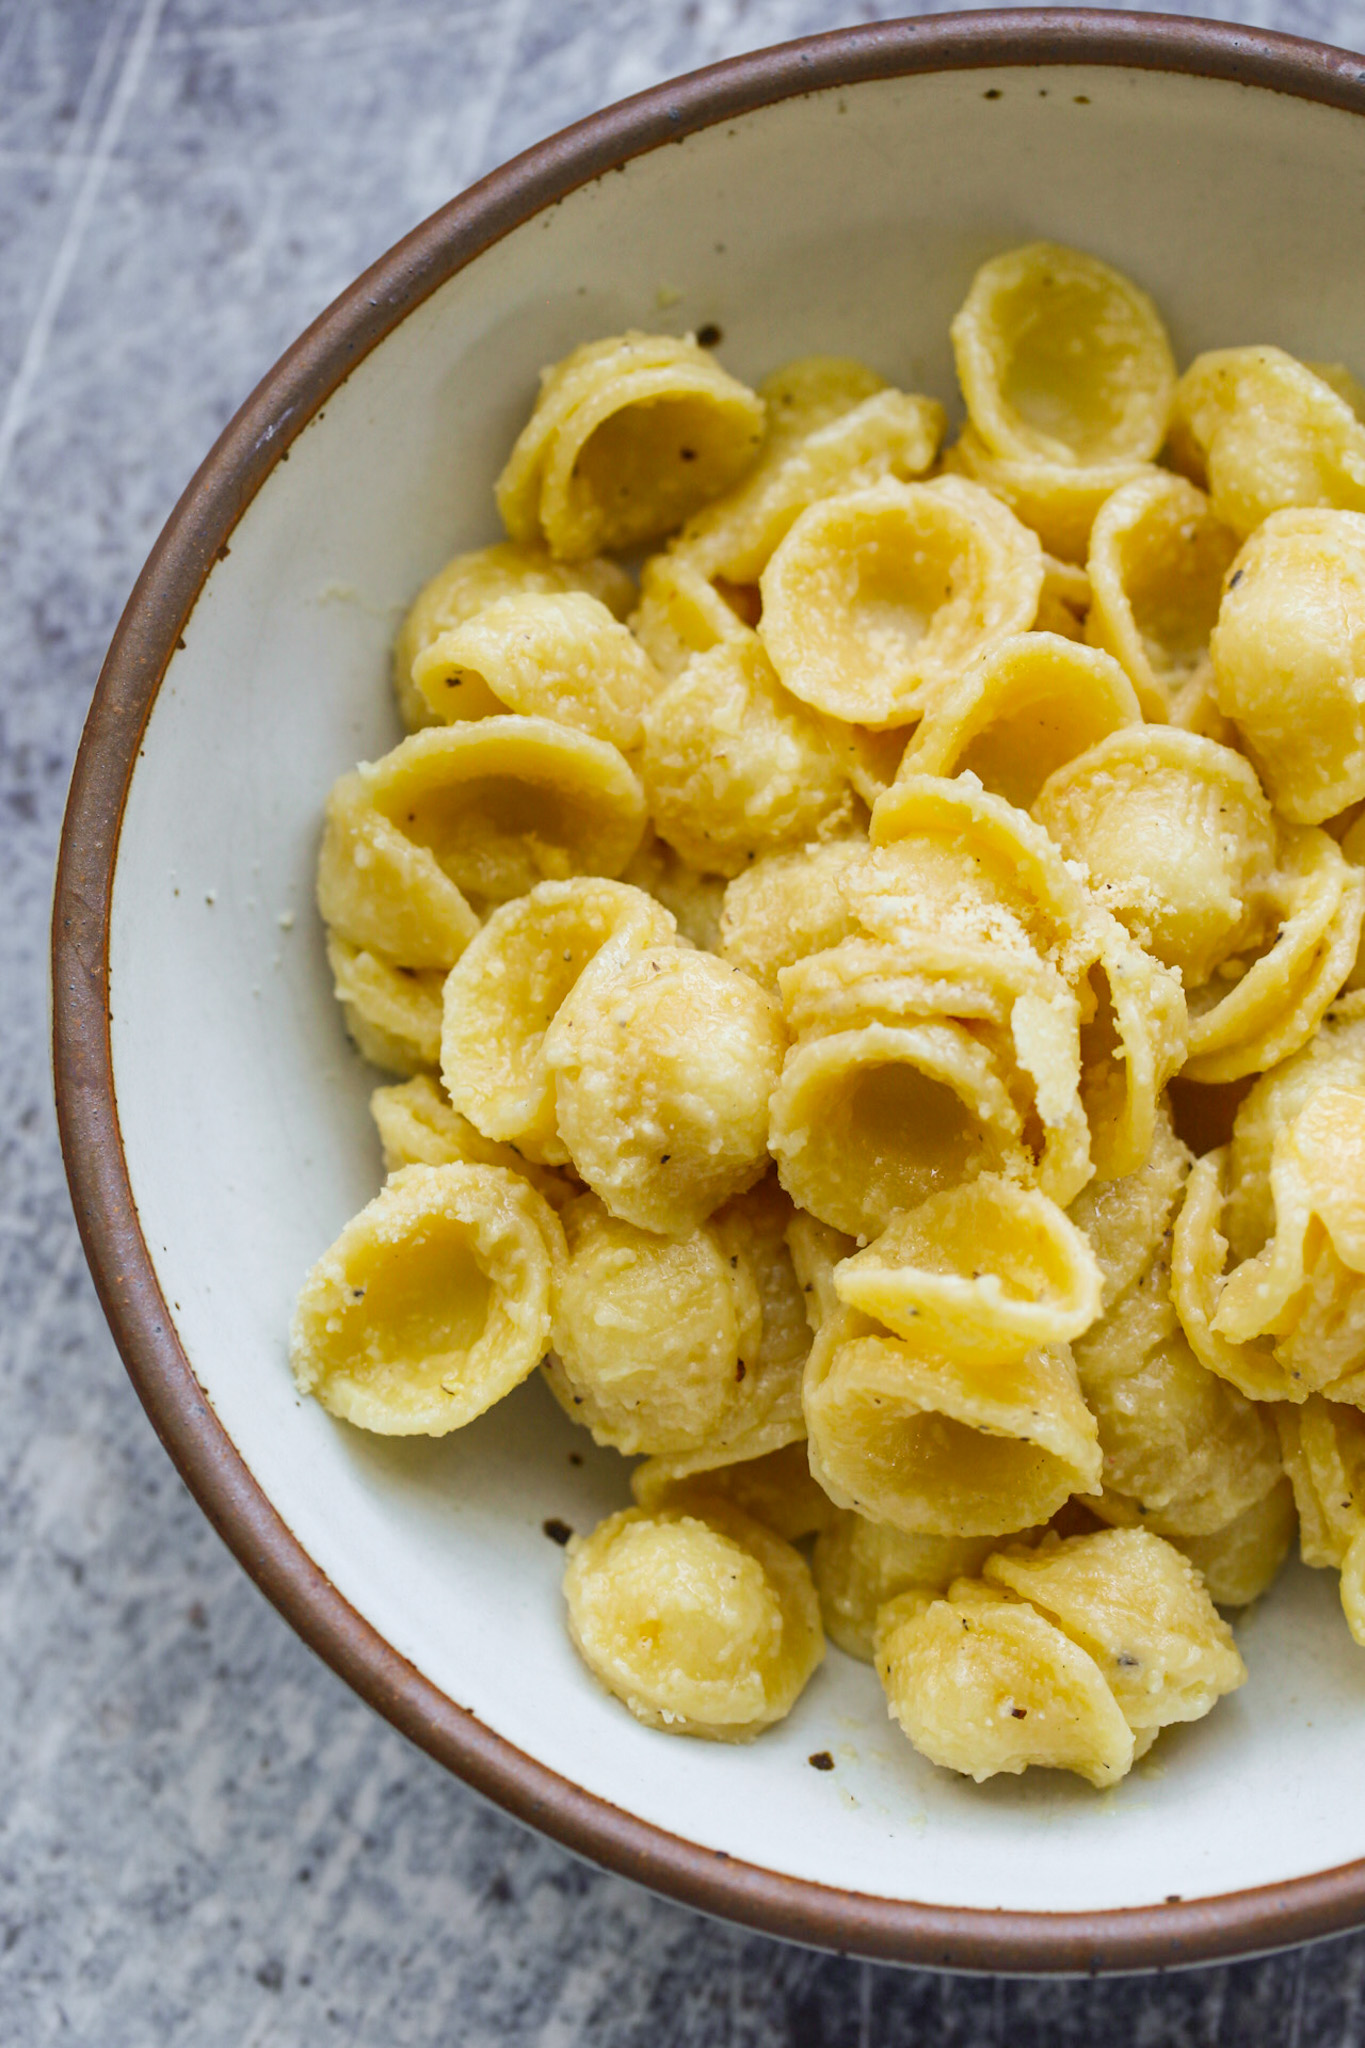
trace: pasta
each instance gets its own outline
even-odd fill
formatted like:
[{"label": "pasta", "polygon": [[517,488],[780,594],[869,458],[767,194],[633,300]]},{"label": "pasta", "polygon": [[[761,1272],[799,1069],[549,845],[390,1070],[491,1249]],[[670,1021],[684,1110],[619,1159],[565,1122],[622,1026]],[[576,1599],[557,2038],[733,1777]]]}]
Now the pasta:
[{"label": "pasta", "polygon": [[672,1733],[744,1742],[787,1713],[824,1655],[817,1599],[805,1561],[789,1543],[719,1498],[706,1503],[705,1515],[664,1508],[649,1513],[634,1507],[611,1517],[572,1547],[565,1583],[570,1632],[590,1670],[641,1722]]},{"label": "pasta", "polygon": [[1047,1766],[1115,1786],[1168,1725],[1202,1718],[1247,1675],[1226,1619],[1267,1594],[1295,1538],[1307,1564],[1337,1572],[1347,1628],[1365,1648],[1365,946],[1365,393],[1347,371],[1257,345],[1200,355],[1179,379],[1162,319],[1142,288],[1092,255],[1037,242],[982,264],[951,327],[967,424],[944,450],[945,408],[850,357],[800,356],[750,390],[697,338],[629,332],[586,342],[550,368],[495,490],[507,538],[454,556],[417,594],[394,645],[393,681],[406,740],[337,780],[327,799],[316,881],[332,987],[357,1053],[392,1079],[369,1098],[387,1180],[304,1281],[289,1340],[295,1383],[342,1423],[389,1435],[459,1430],[535,1373],[601,1458],[632,1457],[631,1500],[568,1546],[568,1633],[589,1673],[648,1728],[743,1743],[790,1712],[832,1642],[878,1672],[889,1712],[925,1760],[975,1780]]},{"label": "pasta", "polygon": [[542,1356],[549,1332],[551,1262],[562,1236],[555,1214],[525,1181],[495,1167],[450,1165],[407,1167],[392,1176],[384,1189],[349,1225],[311,1272],[300,1295],[291,1332],[291,1361],[299,1390],[314,1393],[331,1413],[380,1434],[441,1434],[466,1425],[528,1376]]}]

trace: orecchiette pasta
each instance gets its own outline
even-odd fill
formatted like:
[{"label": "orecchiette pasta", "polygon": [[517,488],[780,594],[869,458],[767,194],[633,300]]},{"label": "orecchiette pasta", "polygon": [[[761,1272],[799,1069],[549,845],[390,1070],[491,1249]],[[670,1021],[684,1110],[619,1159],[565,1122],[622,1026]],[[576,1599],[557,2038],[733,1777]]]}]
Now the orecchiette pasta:
[{"label": "orecchiette pasta", "polygon": [[545,1351],[549,1335],[551,1264],[563,1237],[555,1214],[527,1183],[497,1168],[463,1165],[403,1168],[349,1225],[308,1276],[296,1307],[291,1334],[291,1361],[299,1390],[314,1393],[333,1414],[382,1434],[444,1434],[469,1423],[528,1376]]},{"label": "orecchiette pasta", "polygon": [[1137,693],[1144,717],[1188,725],[1204,703],[1211,670],[1209,645],[1222,597],[1223,580],[1237,550],[1237,537],[1213,514],[1204,495],[1184,479],[1153,470],[1128,482],[1104,501],[1091,530],[1088,555],[1091,600],[1084,631],[1090,643],[1117,658]]},{"label": "orecchiette pasta", "polygon": [[550,594],[533,593],[498,599],[465,622],[437,636],[412,662],[412,680],[438,722],[453,723],[509,712],[550,718],[630,752],[640,744],[642,713],[663,686],[663,679],[638,641],[598,599],[584,593]]},{"label": "orecchiette pasta", "polygon": [[556,1125],[555,1076],[545,1056],[545,1036],[586,967],[611,939],[638,946],[669,945],[674,939],[673,920],[653,898],[627,884],[582,876],[570,882],[545,882],[494,912],[444,983],[441,1065],[450,1102],[486,1136],[512,1143],[527,1159],[562,1166],[570,1156]]},{"label": "orecchiette pasta", "polygon": [[409,611],[394,646],[393,678],[400,716],[409,732],[435,721],[436,715],[413,680],[414,666],[437,638],[475,617],[485,607],[508,597],[581,591],[601,601],[615,617],[623,619],[635,601],[635,588],[629,575],[617,565],[600,556],[568,564],[555,561],[541,544],[501,543],[454,557],[426,584]]},{"label": "orecchiette pasta", "polygon": [[1211,638],[1214,690],[1220,710],[1232,722],[1278,810],[1294,823],[1319,824],[1365,796],[1365,704],[1361,697],[1362,631],[1365,627],[1365,512],[1288,509],[1273,513],[1252,534],[1236,558]]},{"label": "orecchiette pasta", "polygon": [[1001,643],[958,679],[931,706],[907,745],[898,773],[948,777],[973,772],[985,788],[1026,811],[1050,775],[1118,729],[1138,725],[1142,715],[1132,686],[1111,657],[1052,634],[1033,631]]},{"label": "orecchiette pasta", "polygon": [[496,486],[498,508],[511,539],[527,544],[543,537],[554,557],[575,561],[604,549],[625,549],[662,537],[751,466],[759,450],[766,417],[762,399],[722,370],[711,354],[689,339],[633,333],[585,345],[543,374],[538,401]]},{"label": "orecchiette pasta", "polygon": [[1177,387],[1171,446],[1178,465],[1206,485],[1217,516],[1243,538],[1283,507],[1329,507],[1365,512],[1365,432],[1350,402],[1335,385],[1338,373],[1331,369],[1326,376],[1275,347],[1261,346],[1211,351],[1195,358]]},{"label": "orecchiette pasta", "polygon": [[854,804],[838,751],[819,722],[781,687],[759,639],[750,635],[726,641],[696,658],[653,701],[644,716],[644,745],[640,770],[655,829],[685,861],[702,870],[734,877],[758,856],[847,828]]},{"label": "orecchiette pasta", "polygon": [[1306,1562],[1338,1571],[1347,1624],[1365,1646],[1365,391],[1346,370],[1255,347],[1200,356],[1178,382],[1164,326],[1143,290],[1093,257],[1038,242],[982,266],[951,329],[968,423],[943,454],[944,409],[845,357],[800,357],[749,390],[695,340],[631,332],[587,343],[551,367],[496,489],[508,540],[451,559],[411,605],[393,652],[403,743],[333,786],[316,881],[333,986],[357,1051],[401,1080],[370,1097],[389,1182],[316,1264],[297,1303],[290,1350],[298,1387],[363,1429],[439,1435],[467,1424],[541,1366],[552,1397],[605,1451],[637,1457],[632,1506],[572,1541],[565,1583],[570,1634],[589,1670],[647,1726],[743,1742],[789,1712],[832,1639],[879,1672],[891,1714],[927,1759],[977,1779],[1045,1764],[1112,1786],[1170,1723],[1200,1718],[1246,1674],[1217,1606],[1240,1610],[1270,1589],[1298,1526]]},{"label": "orecchiette pasta", "polygon": [[841,721],[877,728],[911,723],[970,662],[993,645],[1032,624],[1043,587],[1043,561],[1038,541],[987,490],[950,476],[931,483],[886,482],[816,503],[799,516],[763,572],[761,635],[783,685],[802,702]]},{"label": "orecchiette pasta", "polygon": [[332,972],[334,992],[341,1005],[348,1032],[363,1057],[383,1070],[407,1076],[434,1071],[439,1063],[443,975],[440,971],[399,968],[372,951],[358,948],[331,932],[328,938],[328,961]]},{"label": "orecchiette pasta", "polygon": [[601,950],[562,1004],[544,1040],[543,1059],[554,1074],[558,1131],[576,1170],[615,1215],[651,1230],[682,1233],[704,1220],[722,1202],[760,1179],[767,1163],[767,1106],[781,1066],[785,1035],[776,1001],[743,973],[708,954],[671,947],[639,947],[627,936]]},{"label": "orecchiette pasta", "polygon": [[636,1507],[612,1516],[572,1546],[564,1583],[571,1636],[591,1671],[640,1720],[663,1731],[729,1741],[746,1741],[788,1712],[824,1655],[817,1597],[804,1559],[781,1537],[719,1498],[706,1503],[705,1517],[664,1507],[649,1513]]},{"label": "orecchiette pasta", "polygon": [[1154,457],[1164,440],[1175,390],[1175,367],[1163,324],[1150,298],[1129,280],[1094,257],[1041,241],[992,259],[980,268],[950,330],[959,377],[972,427],[996,456],[1017,460],[1040,459],[1080,467]]}]

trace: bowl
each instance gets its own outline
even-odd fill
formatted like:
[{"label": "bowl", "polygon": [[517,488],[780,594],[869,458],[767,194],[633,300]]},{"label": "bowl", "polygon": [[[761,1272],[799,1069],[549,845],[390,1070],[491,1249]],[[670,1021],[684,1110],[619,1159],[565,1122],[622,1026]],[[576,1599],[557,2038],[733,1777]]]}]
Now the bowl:
[{"label": "bowl", "polygon": [[62,845],[54,924],[55,1059],[62,1134],[76,1212],[107,1316],[140,1396],[187,1483],[247,1570],[310,1644],[377,1709],[471,1785],[574,1850],[688,1904],[796,1940],[904,1962],[1001,1971],[1129,1969],[1265,1950],[1365,1920],[1365,1776],[1358,1767],[1365,1661],[1343,1629],[1330,1576],[1293,1567],[1238,1630],[1251,1681],[1208,1722],[1170,1733],[1150,1763],[1102,1797],[1052,1772],[977,1787],[932,1768],[892,1728],[870,1672],[834,1651],[787,1721],[747,1749],[669,1740],[636,1724],[588,1678],[568,1644],[550,1518],[584,1529],[627,1498],[625,1463],[572,1429],[537,1379],[452,1439],[401,1443],[362,1436],[294,1393],[285,1332],[302,1274],[381,1179],[365,1069],[345,1041],[311,897],[322,800],[334,776],[399,738],[386,680],[389,643],[407,602],[448,554],[497,537],[490,486],[534,395],[537,370],[581,340],[633,326],[722,329],[721,359],[746,379],[809,350],[859,354],[896,382],[954,399],[947,326],[977,264],[1002,247],[1041,235],[1095,252],[1142,280],[1166,313],[1180,359],[1208,346],[1265,339],[1312,358],[1357,358],[1365,313],[1357,208],[1365,162],[1365,64],[1339,51],[1246,30],[1152,16],[1032,10],[926,19],[839,32],[719,65],[609,109],[520,157],[419,227],[327,310],[250,397],[192,480],[140,576],[101,676],[76,765]]}]

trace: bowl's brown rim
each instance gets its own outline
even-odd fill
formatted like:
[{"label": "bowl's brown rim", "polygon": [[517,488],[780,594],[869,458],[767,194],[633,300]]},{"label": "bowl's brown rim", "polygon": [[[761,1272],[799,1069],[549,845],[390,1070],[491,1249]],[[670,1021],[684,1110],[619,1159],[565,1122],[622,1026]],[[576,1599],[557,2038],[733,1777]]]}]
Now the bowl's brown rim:
[{"label": "bowl's brown rim", "polygon": [[121,821],[144,730],[170,661],[208,576],[265,477],[356,365],[418,304],[491,245],[574,190],[639,155],[726,120],[799,95],[883,78],[947,70],[1082,64],[1168,71],[1240,83],[1365,114],[1365,61],[1344,51],[1291,37],[1181,17],[1064,9],[1025,9],[920,18],[836,31],[722,62],[607,108],[519,156],[430,217],[345,291],[283,356],[231,421],[183,493],[136,583],[100,674],[74,768],[61,842],[53,917],[53,1052],[61,1142],[79,1231],[111,1330],[141,1400],[184,1481],[256,1584],[334,1670],[392,1723],[477,1790],[572,1850],[688,1905],[788,1939],[857,1955],[939,1968],[1013,1973],[1118,1971],[1173,1967],[1276,1948],[1342,1931],[1365,1921],[1365,1861],[1253,1890],[1138,1909],[1059,1913],[949,1908],[849,1893],[775,1873],[675,1837],[598,1798],[522,1753],[438,1690],[339,1595],[275,1511],[210,1408],[176,1332],[140,1227],[122,1144],[110,1043],[110,918]]}]

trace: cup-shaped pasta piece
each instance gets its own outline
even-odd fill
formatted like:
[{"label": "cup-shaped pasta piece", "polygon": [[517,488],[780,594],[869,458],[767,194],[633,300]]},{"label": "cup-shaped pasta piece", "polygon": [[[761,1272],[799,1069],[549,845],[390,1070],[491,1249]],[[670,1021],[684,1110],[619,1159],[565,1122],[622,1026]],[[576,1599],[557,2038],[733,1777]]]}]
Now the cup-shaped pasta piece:
[{"label": "cup-shaped pasta piece", "polygon": [[[630,767],[615,747],[546,719],[508,715],[415,733],[382,759],[358,770],[360,798],[402,842],[409,865],[422,880],[440,878],[484,903],[500,903],[526,893],[539,881],[581,874],[617,875],[638,847],[645,827],[644,795]],[[330,850],[325,841],[319,887],[320,898]],[[377,898],[376,865],[364,872]],[[395,884],[409,879],[406,872],[395,870]]]},{"label": "cup-shaped pasta piece", "polygon": [[1365,1094],[1365,996],[1354,996],[1332,1006],[1309,1042],[1291,1057],[1258,1078],[1237,1107],[1231,1139],[1226,1206],[1223,1225],[1234,1259],[1245,1260],[1259,1252],[1274,1231],[1275,1219],[1270,1177],[1274,1146],[1279,1133],[1293,1121],[1320,1087],[1343,1088]]},{"label": "cup-shaped pasta piece", "polygon": [[617,943],[599,953],[560,1008],[544,1042],[544,1058],[555,1074],[557,1127],[578,1173],[614,1214],[647,1230],[683,1234],[705,1219],[726,1199],[753,1185],[765,1171],[768,1102],[779,1075],[786,1038],[777,1001],[744,974],[709,954],[677,948],[640,948]]},{"label": "cup-shaped pasta piece", "polygon": [[414,841],[376,805],[364,769],[340,776],[328,795],[315,892],[320,912],[334,938],[395,964],[419,970],[448,969],[479,929],[479,918],[460,887],[427,846]]},{"label": "cup-shaped pasta piece", "polygon": [[1082,976],[1081,1097],[1089,1124],[1096,1176],[1104,1181],[1137,1173],[1151,1154],[1157,1130],[1158,1109],[1165,1087],[1185,1063],[1188,1035],[1187,1006],[1176,970],[1164,967],[1135,942],[1115,918],[1101,912],[1085,930],[1085,947],[1093,954]]},{"label": "cup-shaped pasta piece", "polygon": [[454,723],[509,712],[547,718],[582,731],[628,752],[640,743],[642,713],[664,683],[639,641],[597,598],[583,593],[525,594],[502,598],[433,640],[414,660],[411,679],[439,723]]},{"label": "cup-shaped pasta piece", "polygon": [[874,728],[909,724],[981,653],[1034,621],[1043,582],[1042,554],[1035,536],[989,493],[956,477],[923,484],[887,482],[816,503],[797,519],[763,573],[761,635],[784,686],[803,702],[837,719]]},{"label": "cup-shaped pasta piece", "polygon": [[1242,756],[1205,738],[1170,727],[1135,724],[1111,733],[1049,777],[1036,797],[1033,811],[1069,858],[1083,862],[1100,901],[1162,963],[1180,970],[1186,990],[1207,982],[1222,964],[1259,938],[1264,924],[1266,894],[1278,852],[1275,820],[1254,772]]},{"label": "cup-shaped pasta piece", "polygon": [[769,1143],[785,1188],[798,1205],[841,1231],[872,1238],[885,1228],[893,1213],[994,1168],[1024,1169],[1021,1117],[989,1052],[961,1024],[940,1020],[901,1027],[872,1024],[809,1041],[789,1053],[771,1103]]},{"label": "cup-shaped pasta piece", "polygon": [[813,844],[801,849],[764,856],[731,881],[725,891],[719,949],[723,958],[775,993],[781,969],[806,955],[834,946],[854,932],[853,918],[842,887],[843,879],[868,856],[867,842],[862,834]]},{"label": "cup-shaped pasta piece", "polygon": [[1207,1536],[1262,1500],[1280,1478],[1281,1459],[1272,1420],[1265,1406],[1250,1400],[1199,1362],[1181,1331],[1170,1296],[1168,1258],[1161,1247],[1148,1267],[1087,1333],[1075,1341],[1074,1355],[1083,1394],[1098,1424],[1106,1490],[1133,1503],[1133,1519],[1162,1537]]},{"label": "cup-shaped pasta piece", "polygon": [[1353,1638],[1365,1648],[1365,1420],[1360,1411],[1314,1395],[1301,1408],[1277,1410],[1287,1475],[1292,1486],[1299,1521],[1301,1558],[1309,1567],[1338,1569],[1343,1610]]},{"label": "cup-shaped pasta piece", "polygon": [[626,571],[608,560],[592,558],[570,565],[555,561],[542,545],[505,542],[454,557],[424,587],[408,613],[394,646],[393,679],[400,714],[407,730],[414,731],[436,721],[436,715],[413,680],[414,665],[433,641],[477,615],[485,606],[513,596],[581,591],[601,601],[617,619],[624,619],[636,599],[635,586]]},{"label": "cup-shaped pasta piece", "polygon": [[1261,1499],[1211,1535],[1174,1539],[1178,1548],[1188,1557],[1200,1575],[1211,1599],[1221,1608],[1246,1607],[1263,1594],[1273,1582],[1286,1558],[1297,1527],[1297,1514],[1292,1486],[1285,1475]]},{"label": "cup-shaped pasta piece", "polygon": [[586,967],[611,939],[629,940],[641,947],[672,942],[675,932],[671,915],[640,889],[592,876],[565,882],[545,882],[494,912],[445,982],[441,1056],[443,1076],[452,1104],[488,1137],[508,1142],[534,1162],[563,1165],[570,1156],[556,1126],[555,1078],[544,1056],[545,1033]]},{"label": "cup-shaped pasta piece", "polygon": [[1227,1188],[1228,1147],[1219,1148],[1198,1160],[1189,1174],[1184,1199],[1173,1230],[1170,1286],[1179,1321],[1192,1350],[1203,1365],[1254,1401],[1302,1403],[1310,1388],[1287,1371],[1266,1341],[1239,1344],[1214,1327],[1226,1281],[1228,1242],[1221,1229]]},{"label": "cup-shaped pasta piece", "polygon": [[341,1003],[348,1033],[363,1057],[385,1071],[407,1076],[432,1071],[439,1065],[442,971],[403,969],[368,950],[355,947],[334,934],[328,934],[327,953],[337,999]]},{"label": "cup-shaped pasta piece", "polygon": [[554,1350],[546,1369],[550,1385],[570,1416],[590,1429],[596,1441],[628,1454],[688,1452],[720,1433],[741,1401],[746,1370],[757,1367],[763,1316],[755,1276],[747,1261],[732,1265],[715,1230],[704,1224],[683,1238],[663,1238],[611,1217],[594,1195],[571,1202],[562,1214],[568,1252],[554,1275],[552,1331]]},{"label": "cup-shaped pasta piece", "polygon": [[1172,1545],[1142,1529],[1110,1529],[1060,1540],[1048,1536],[1034,1549],[1014,1549],[992,1555],[984,1567],[985,1580],[1029,1602],[1095,1661],[1133,1733],[1204,1718],[1220,1697],[1244,1684],[1247,1674],[1231,1633],[1188,1560]]},{"label": "cup-shaped pasta piece", "polygon": [[1189,1050],[1183,1074],[1191,1081],[1222,1084],[1272,1067],[1304,1046],[1345,984],[1358,953],[1365,902],[1365,873],[1349,864],[1334,841],[1320,828],[1283,828],[1278,863],[1265,893],[1274,941],[1258,953],[1253,951],[1234,964],[1242,971],[1227,993],[1221,993],[1217,979],[1190,994]]},{"label": "cup-shaped pasta piece", "polygon": [[[799,514],[817,501],[893,477],[904,482],[921,476],[930,468],[945,430],[946,416],[937,401],[882,387],[831,414],[836,378],[819,376],[819,359],[781,371],[759,388],[768,410],[769,433],[757,463],[740,485],[690,519],[679,544],[706,572],[740,585],[755,583]],[[813,390],[824,382],[825,403],[817,407]],[[842,395],[851,397],[856,385],[850,378]]]},{"label": "cup-shaped pasta piece", "polygon": [[1151,1149],[1145,1162],[1126,1177],[1091,1182],[1069,1206],[1070,1220],[1082,1231],[1101,1270],[1103,1281],[1102,1308],[1107,1311],[1124,1291],[1148,1269],[1170,1228],[1191,1163],[1191,1155],[1174,1130],[1168,1104],[1163,1099],[1158,1107]]},{"label": "cup-shaped pasta piece", "polygon": [[1155,457],[1165,437],[1176,385],[1175,367],[1164,325],[1151,299],[1136,284],[1091,255],[1039,241],[1013,250],[982,264],[951,327],[954,355],[971,425],[995,454],[1017,460],[1036,458],[1081,467]]},{"label": "cup-shaped pasta piece", "polygon": [[824,1654],[816,1593],[805,1561],[791,1545],[748,1515],[717,1500],[706,1503],[706,1518],[665,1507],[650,1513],[635,1507],[612,1516],[571,1547],[564,1585],[571,1639],[593,1675],[644,1724],[666,1732],[727,1741],[747,1741],[788,1713]]},{"label": "cup-shaped pasta piece", "polygon": [[498,508],[511,539],[527,543],[543,538],[556,558],[574,560],[603,551],[630,549],[668,534],[703,504],[731,486],[754,463],[763,437],[766,410],[759,396],[725,372],[695,340],[633,332],[583,345],[543,373],[538,401],[496,485]]},{"label": "cup-shaped pasta piece", "polygon": [[688,556],[671,549],[651,556],[642,567],[638,606],[629,619],[629,626],[657,671],[668,680],[678,675],[696,655],[706,653],[724,641],[747,638],[753,628],[730,599]]},{"label": "cup-shaped pasta piece", "polygon": [[906,1531],[947,1536],[991,1535],[1046,1521],[1073,1493],[1099,1493],[1101,1462],[1095,1423],[1083,1401],[1069,1350],[1065,1346],[986,1366],[948,1360],[889,1336],[856,1312],[844,1308],[820,1327],[807,1363],[804,1396],[812,1473],[837,1504]]},{"label": "cup-shaped pasta piece", "polygon": [[875,1660],[892,1715],[916,1749],[932,1762],[982,1782],[998,1773],[1017,1775],[1032,1766],[1070,1770],[1098,1788],[1114,1784],[1130,1770],[1135,1754],[1134,1736],[1096,1661],[1044,1615],[1023,1601],[973,1599],[966,1581],[964,1598],[935,1599],[916,1589],[901,1594],[883,1606],[876,1621]]},{"label": "cup-shaped pasta piece", "polygon": [[1365,516],[1362,512],[1294,509],[1274,512],[1252,535],[1235,560],[1211,640],[1214,690],[1220,710],[1232,721],[1276,808],[1292,822],[1318,824],[1365,797]]},{"label": "cup-shaped pasta piece", "polygon": [[1039,456],[1008,458],[996,455],[970,423],[942,459],[945,471],[968,479],[987,489],[1036,535],[1049,555],[1069,564],[1085,563],[1094,524],[1102,507],[1115,492],[1139,478],[1157,473],[1150,463],[1123,458],[1084,467]]},{"label": "cup-shaped pasta piece", "polygon": [[1176,394],[1171,447],[1178,465],[1207,487],[1217,516],[1243,538],[1283,507],[1327,507],[1365,512],[1365,431],[1348,400],[1321,374],[1276,347],[1254,346],[1207,352],[1197,357],[1182,376]]},{"label": "cup-shaped pasta piece", "polygon": [[644,747],[639,768],[655,830],[686,860],[701,870],[735,876],[757,856],[848,828],[854,804],[839,753],[819,721],[781,687],[761,643],[753,635],[723,643],[698,657],[653,700],[644,716]]},{"label": "cup-shaped pasta piece", "polygon": [[291,1364],[300,1392],[313,1393],[332,1414],[378,1434],[441,1436],[470,1422],[517,1386],[537,1366],[549,1342],[552,1259],[563,1242],[557,1216],[525,1181],[492,1167],[450,1165],[409,1167],[393,1175],[382,1192],[355,1217],[310,1272],[298,1299],[291,1328]]},{"label": "cup-shaped pasta piece", "polygon": [[853,1513],[835,1510],[833,1523],[821,1533],[815,1547],[812,1565],[826,1634],[841,1650],[865,1663],[873,1662],[877,1614],[890,1600],[911,1589],[941,1595],[955,1579],[976,1574],[998,1541],[993,1537],[959,1538],[908,1533]]},{"label": "cup-shaped pasta piece", "polygon": [[1276,1229],[1257,1256],[1244,1261],[1225,1278],[1212,1322],[1213,1333],[1240,1347],[1271,1339],[1276,1357],[1291,1378],[1334,1399],[1365,1407],[1365,1095],[1324,1085],[1276,1137],[1269,1175]]},{"label": "cup-shaped pasta piece", "polygon": [[1034,631],[1012,637],[987,654],[938,697],[907,744],[898,774],[976,775],[984,788],[1027,810],[1049,777],[1112,733],[1139,723],[1142,715],[1131,683],[1110,656],[1053,634]]},{"label": "cup-shaped pasta piece", "polygon": [[679,932],[690,944],[713,953],[720,950],[720,928],[727,881],[721,876],[694,868],[650,830],[620,878],[654,897],[674,917]]},{"label": "cup-shaped pasta piece", "polygon": [[835,1285],[840,1299],[881,1322],[898,1335],[952,1360],[984,1364],[1023,1357],[1030,1349],[1059,1345],[1081,1336],[1099,1314],[1102,1282],[1099,1268],[1080,1231],[1047,1196],[990,1174],[968,1185],[945,1192],[900,1215],[869,1246],[835,1268]]},{"label": "cup-shaped pasta piece", "polygon": [[450,1105],[436,1081],[424,1074],[402,1084],[378,1088],[371,1095],[370,1108],[380,1140],[386,1174],[414,1165],[441,1166],[459,1164],[494,1167],[524,1177],[553,1208],[560,1209],[577,1191],[573,1183],[551,1170],[533,1165],[509,1146],[487,1138]]},{"label": "cup-shaped pasta piece", "polygon": [[[688,1461],[661,1457],[646,1460],[631,1473],[631,1488],[636,1504],[650,1512],[661,1506],[684,1507],[718,1497],[745,1512],[790,1543],[830,1530],[843,1518],[810,1474],[804,1437],[754,1458],[678,1470]],[[821,1590],[821,1607],[824,1614],[826,1604]]]},{"label": "cup-shaped pasta piece", "polygon": [[1214,515],[1204,494],[1181,477],[1155,471],[1130,481],[1104,502],[1091,531],[1088,564],[1092,596],[1086,624],[1086,639],[1118,660],[1137,693],[1144,716],[1159,721],[1171,717],[1182,697],[1210,671],[1209,639],[1218,617],[1224,578],[1238,547],[1237,537]]}]

